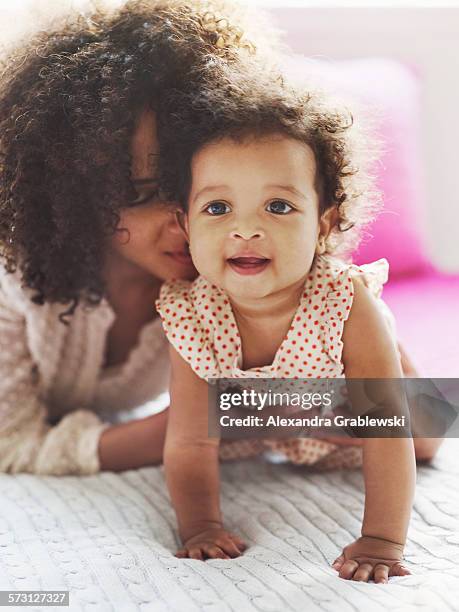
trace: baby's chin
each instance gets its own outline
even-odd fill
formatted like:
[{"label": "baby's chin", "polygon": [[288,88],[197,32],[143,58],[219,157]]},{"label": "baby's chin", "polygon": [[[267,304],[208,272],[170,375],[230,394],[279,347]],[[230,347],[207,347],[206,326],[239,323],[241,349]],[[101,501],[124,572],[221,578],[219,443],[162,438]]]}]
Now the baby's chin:
[{"label": "baby's chin", "polygon": [[276,292],[276,287],[271,287],[270,283],[265,282],[261,279],[245,279],[243,280],[234,280],[231,282],[221,283],[218,285],[231,299],[238,300],[260,300],[268,297]]},{"label": "baby's chin", "polygon": [[234,301],[257,301],[284,296],[290,299],[295,300],[298,295],[304,288],[305,278],[304,274],[293,278],[286,273],[282,279],[265,274],[249,277],[235,278],[234,275],[224,275],[220,282],[212,281],[212,283],[216,285],[222,290]]}]

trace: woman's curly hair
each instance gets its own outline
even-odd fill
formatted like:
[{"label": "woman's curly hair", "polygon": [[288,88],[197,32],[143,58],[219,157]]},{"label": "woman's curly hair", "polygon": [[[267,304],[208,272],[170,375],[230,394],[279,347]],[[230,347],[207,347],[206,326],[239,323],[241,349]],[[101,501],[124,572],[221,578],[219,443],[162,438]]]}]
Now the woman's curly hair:
[{"label": "woman's curly hair", "polygon": [[81,299],[87,304],[98,304],[104,294],[104,284],[101,271],[106,240],[115,230],[119,221],[119,210],[135,197],[130,174],[130,141],[136,120],[145,107],[156,109],[163,95],[170,89],[188,94],[202,84],[216,82],[222,66],[237,63],[253,53],[254,47],[247,32],[250,25],[243,10],[226,0],[132,0],[114,12],[96,11],[90,15],[75,14],[54,26],[52,31],[40,32],[15,47],[0,64],[0,255],[8,272],[20,270],[24,287],[32,289],[35,303],[54,302],[71,305],[65,314],[71,314]]},{"label": "woman's curly hair", "polygon": [[282,134],[309,145],[315,154],[317,168],[316,185],[320,202],[320,215],[334,206],[338,212],[338,220],[326,242],[327,253],[348,257],[358,244],[364,227],[373,220],[380,207],[380,195],[375,186],[374,163],[379,152],[379,143],[366,127],[354,125],[352,114],[346,106],[336,101],[322,90],[301,88],[269,75],[257,75],[248,59],[245,72],[239,68],[235,75],[230,66],[218,85],[192,92],[177,99],[177,92],[170,91],[165,109],[158,115],[159,139],[161,146],[160,173],[162,188],[170,199],[177,199],[185,209],[191,182],[191,163],[193,155],[204,146],[228,136],[239,142],[251,137]]}]

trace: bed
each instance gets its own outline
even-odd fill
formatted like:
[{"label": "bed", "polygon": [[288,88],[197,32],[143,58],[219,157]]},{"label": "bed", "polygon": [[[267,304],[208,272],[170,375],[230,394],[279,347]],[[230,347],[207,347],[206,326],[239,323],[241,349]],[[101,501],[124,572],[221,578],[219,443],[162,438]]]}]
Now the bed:
[{"label": "bed", "polygon": [[232,610],[256,611],[345,610],[454,610],[459,610],[459,473],[457,440],[447,440],[432,464],[419,468],[417,490],[405,561],[413,573],[408,577],[392,578],[387,586],[340,580],[330,565],[343,546],[359,535],[363,503],[363,481],[359,469],[318,474],[301,467],[270,463],[262,459],[232,462],[222,466],[222,501],[227,525],[244,536],[250,546],[244,555],[236,560],[183,561],[172,556],[178,544],[173,512],[169,504],[162,467],[84,477],[39,477],[32,475],[0,475],[0,590],[70,590],[70,611],[204,611],[221,612]]}]

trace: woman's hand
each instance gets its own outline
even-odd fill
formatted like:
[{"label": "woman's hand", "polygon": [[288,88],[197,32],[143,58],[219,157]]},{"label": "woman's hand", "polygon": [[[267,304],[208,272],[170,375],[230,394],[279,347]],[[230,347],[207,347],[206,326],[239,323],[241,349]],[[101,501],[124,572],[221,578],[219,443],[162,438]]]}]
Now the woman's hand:
[{"label": "woman's hand", "polygon": [[411,573],[402,563],[404,545],[379,538],[363,536],[344,548],[342,554],[333,562],[332,567],[339,572],[339,577],[350,580],[367,582],[372,579],[377,583],[387,583],[389,577],[409,575]]},{"label": "woman's hand", "polygon": [[235,558],[241,555],[247,547],[243,540],[234,534],[227,531],[222,527],[210,527],[189,538],[184,542],[182,547],[177,552],[175,556],[181,558],[190,558],[200,560],[215,558],[226,559]]}]

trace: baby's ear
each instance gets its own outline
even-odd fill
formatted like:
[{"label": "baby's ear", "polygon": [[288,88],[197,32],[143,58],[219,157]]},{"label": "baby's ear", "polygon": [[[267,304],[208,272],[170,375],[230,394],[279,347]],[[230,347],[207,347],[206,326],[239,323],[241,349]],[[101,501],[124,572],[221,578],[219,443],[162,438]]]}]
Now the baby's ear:
[{"label": "baby's ear", "polygon": [[337,207],[333,206],[326,210],[322,215],[319,222],[320,235],[327,239],[329,234],[332,230],[339,222],[339,213]]}]

